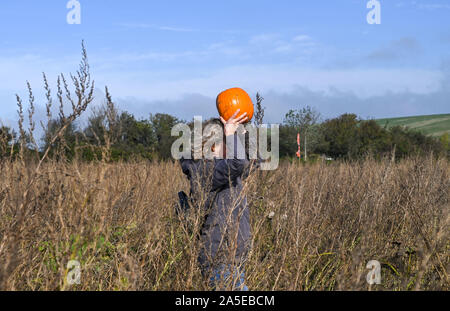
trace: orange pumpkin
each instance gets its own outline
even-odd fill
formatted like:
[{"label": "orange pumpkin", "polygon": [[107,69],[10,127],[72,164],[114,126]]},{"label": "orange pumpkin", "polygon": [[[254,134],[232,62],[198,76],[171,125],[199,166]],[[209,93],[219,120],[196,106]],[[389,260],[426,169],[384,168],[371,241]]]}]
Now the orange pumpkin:
[{"label": "orange pumpkin", "polygon": [[219,114],[227,121],[229,120],[238,109],[240,109],[238,116],[242,115],[243,113],[247,112],[248,119],[247,122],[251,121],[254,113],[254,107],[252,101],[250,97],[243,89],[239,88],[231,88],[220,93],[217,97],[216,103]]}]

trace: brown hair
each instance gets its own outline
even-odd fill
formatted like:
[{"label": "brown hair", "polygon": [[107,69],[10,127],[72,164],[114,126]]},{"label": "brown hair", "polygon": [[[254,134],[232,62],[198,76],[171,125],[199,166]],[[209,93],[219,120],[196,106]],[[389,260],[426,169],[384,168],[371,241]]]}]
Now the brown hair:
[{"label": "brown hair", "polygon": [[200,147],[203,156],[203,150],[206,143],[214,137],[216,133],[215,131],[210,131],[209,135],[205,135],[205,130],[212,126],[217,127],[215,126],[220,126],[221,129],[223,134],[223,139],[225,139],[224,132],[223,124],[220,119],[216,118],[212,118],[203,122],[202,127],[202,137],[201,146],[196,146],[194,143],[194,137],[195,133],[196,132],[192,131],[191,150],[193,160],[194,158],[194,154],[199,151]]}]

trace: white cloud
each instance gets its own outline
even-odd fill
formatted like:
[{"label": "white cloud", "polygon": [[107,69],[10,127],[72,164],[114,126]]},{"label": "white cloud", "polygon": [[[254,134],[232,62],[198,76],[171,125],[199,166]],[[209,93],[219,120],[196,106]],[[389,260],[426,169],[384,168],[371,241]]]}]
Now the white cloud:
[{"label": "white cloud", "polygon": [[197,30],[186,28],[175,27],[167,26],[161,26],[157,29],[164,30],[178,32],[192,32]]},{"label": "white cloud", "polygon": [[[342,91],[333,87],[327,91],[314,90],[300,86],[295,86],[288,90],[275,89],[269,90],[259,90],[265,99],[264,104],[266,108],[265,121],[271,123],[278,123],[282,121],[285,114],[289,109],[297,109],[306,105],[314,106],[325,118],[335,117],[343,113],[354,113],[364,118],[373,118],[448,113],[448,99],[450,91],[443,88],[439,88],[429,93],[419,94],[406,90],[394,93],[388,92],[364,98],[357,96],[351,91]],[[146,117],[151,112],[169,113],[185,120],[191,120],[194,115],[201,115],[205,118],[217,116],[215,104],[215,94],[208,96],[197,94],[186,94],[177,99],[155,100],[150,100],[134,98],[119,98],[116,102],[122,107],[141,117]],[[246,89],[254,99],[255,90]]]},{"label": "white cloud", "polygon": [[368,59],[379,61],[391,61],[405,58],[412,55],[415,55],[421,51],[421,47],[419,43],[415,38],[411,37],[404,37],[397,40],[392,41],[383,47],[372,52],[368,55]]},{"label": "white cloud", "polygon": [[288,44],[281,43],[281,44],[274,49],[274,52],[279,53],[286,53],[291,52],[293,48],[292,45]]},{"label": "white cloud", "polygon": [[250,38],[249,43],[252,44],[261,44],[272,43],[275,41],[279,39],[280,35],[276,34],[272,34],[268,33],[270,34],[262,34],[256,35]]},{"label": "white cloud", "polygon": [[446,9],[450,9],[450,4],[441,4],[433,3],[435,4],[429,3],[425,4],[419,4],[416,6],[420,9],[433,10]]},{"label": "white cloud", "polygon": [[[208,96],[212,96],[222,89],[237,85],[242,85],[255,91],[268,89],[287,91],[294,85],[300,85],[315,90],[325,91],[333,87],[343,91],[352,91],[358,96],[365,97],[381,94],[388,91],[397,92],[409,90],[414,93],[422,94],[435,90],[442,76],[439,70],[412,69],[334,69],[330,70],[314,68],[303,63],[297,64],[275,65],[253,65],[233,66],[214,69],[207,69],[191,72],[187,76],[185,67],[171,68],[166,70],[140,69],[135,68],[128,70],[117,64],[127,64],[134,59],[138,65],[139,61],[151,59],[157,61],[191,57],[196,58],[206,57],[202,52],[181,52],[174,54],[167,54],[149,53],[118,56],[114,59],[91,57],[92,74],[98,85],[109,85],[112,93],[122,97],[133,96],[152,100],[170,98],[177,98],[187,93],[199,93]],[[19,91],[25,92],[25,83],[28,79],[36,89],[42,87],[42,71],[46,71],[51,82],[54,83],[58,72],[73,72],[77,67],[79,61],[76,56],[64,58],[56,61],[47,59],[34,55],[25,55],[21,57],[0,57],[0,65],[1,93],[8,93],[13,94]],[[204,52],[213,54],[222,49],[217,45],[216,49]]]},{"label": "white cloud", "polygon": [[45,72],[52,81],[56,78],[58,74],[63,73],[68,75],[70,71],[74,72],[78,67],[79,59],[69,56],[64,56],[57,60],[56,61],[36,54],[23,54],[25,55],[3,56],[0,55],[0,82],[1,80],[0,91],[9,91],[14,93],[26,86],[26,81],[29,81],[33,86],[42,85],[42,72]]},{"label": "white cloud", "polygon": [[144,23],[119,23],[118,26],[130,29],[150,29],[162,31],[173,32],[183,32],[187,33],[191,32],[196,33],[196,32],[201,33],[213,33],[230,34],[234,34],[241,33],[243,30],[234,30],[208,29],[198,29],[178,26],[168,25],[160,25]]},{"label": "white cloud", "polygon": [[120,63],[141,62],[151,61],[156,62],[171,62],[181,60],[185,60],[199,57],[207,55],[205,51],[184,51],[173,53],[175,52],[156,52],[148,51],[150,52],[130,53],[118,54],[116,55],[99,57],[97,62],[104,63],[116,64]]},{"label": "white cloud", "polygon": [[[267,65],[253,66],[236,66],[182,76],[175,71],[169,76],[164,76],[157,72],[143,70],[139,71],[118,71],[110,70],[92,73],[98,87],[102,89],[104,85],[108,85],[114,100],[118,103],[120,108],[129,111],[139,117],[147,117],[149,113],[161,112],[170,113],[184,119],[189,119],[195,114],[201,114],[207,117],[215,115],[215,98],[220,91],[237,86],[244,88],[253,96],[259,91],[266,97],[267,120],[271,122],[279,122],[288,109],[295,108],[308,104],[314,106],[326,116],[334,116],[344,112],[354,112],[364,117],[371,116],[389,116],[415,114],[440,113],[444,112],[450,92],[442,89],[444,75],[442,71],[436,70],[408,69],[349,69],[329,70],[290,65]],[[9,123],[16,118],[13,95],[19,88],[26,96],[25,78],[33,79],[36,97],[39,102],[37,110],[40,117],[45,117],[42,99],[43,95],[39,90],[42,83],[38,68],[45,66],[48,62],[34,56],[22,58],[31,60],[20,65],[21,70],[30,65],[25,74],[21,73],[18,85],[11,84],[11,102],[2,101],[1,111],[10,113],[2,115],[2,120]],[[96,105],[101,103],[103,99],[102,91],[96,90]],[[7,73],[0,66],[0,77],[6,77]],[[5,60],[0,58],[0,64],[7,64]],[[49,74],[49,78],[53,81],[55,76]],[[6,92],[2,87],[0,96]],[[70,67],[77,68],[75,63]],[[55,61],[52,66],[58,66]]]},{"label": "white cloud", "polygon": [[289,92],[296,86],[302,86],[314,91],[328,92],[332,88],[345,92],[353,92],[357,97],[365,98],[391,92],[395,93],[406,91],[417,94],[424,94],[435,91],[440,85],[442,75],[439,71],[415,69],[357,69],[331,70],[308,68],[302,66],[282,65],[271,65],[251,66],[247,65],[230,67],[216,70],[207,74],[203,73],[186,77],[172,77],[165,79],[149,71],[126,73],[122,72],[118,73],[109,72],[96,75],[98,82],[109,85],[111,90],[116,96],[125,97],[131,95],[145,100],[177,99],[181,98],[183,94],[196,93],[212,97],[222,90],[230,87],[239,86],[252,92],[275,90],[281,92]]},{"label": "white cloud", "polygon": [[307,35],[299,35],[295,37],[294,36],[293,41],[299,42],[302,41],[307,41],[312,40],[310,39],[312,38]]},{"label": "white cloud", "polygon": [[267,55],[273,53],[277,54],[292,55],[297,54],[295,58],[297,59],[301,58],[302,54],[310,53],[310,49],[316,46],[316,44],[309,35],[299,35],[292,38],[284,38],[281,34],[264,33],[251,37],[249,41],[249,45],[246,49],[250,54],[259,51],[263,48],[263,52]]},{"label": "white cloud", "polygon": [[122,23],[118,25],[120,26],[133,29],[152,29],[165,31],[180,32],[194,32],[199,30],[188,28],[169,26],[160,26],[152,24],[142,23]]},{"label": "white cloud", "polygon": [[426,2],[428,3],[416,1],[410,1],[408,2],[402,1],[396,3],[395,6],[399,8],[402,8],[409,7],[424,10],[435,10],[446,9],[450,9],[450,4],[438,3],[434,3]]}]

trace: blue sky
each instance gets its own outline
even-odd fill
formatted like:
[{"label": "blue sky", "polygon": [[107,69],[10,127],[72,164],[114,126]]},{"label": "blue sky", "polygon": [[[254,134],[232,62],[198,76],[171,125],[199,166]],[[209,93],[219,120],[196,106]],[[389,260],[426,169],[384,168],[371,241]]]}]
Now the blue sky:
[{"label": "blue sky", "polygon": [[195,115],[212,116],[216,114],[215,97],[222,90],[235,86],[244,87],[253,97],[258,90],[265,97],[266,122],[281,122],[286,111],[311,104],[326,118],[352,111],[362,117],[390,117],[423,114],[450,113],[450,0],[381,0],[381,25],[368,25],[366,0],[218,1],[81,0],[81,25],[66,24],[66,0],[17,0],[1,2],[0,10],[0,121],[8,124],[16,121],[15,94],[26,95],[26,81],[30,80],[38,100],[38,116],[44,115],[41,74],[44,70],[54,84],[58,73],[75,72],[79,61],[81,39],[86,41],[93,76],[97,85],[95,105],[102,105],[104,85],[108,85],[115,101],[121,109],[127,110],[139,117],[147,117],[149,113],[166,112],[189,120]]}]

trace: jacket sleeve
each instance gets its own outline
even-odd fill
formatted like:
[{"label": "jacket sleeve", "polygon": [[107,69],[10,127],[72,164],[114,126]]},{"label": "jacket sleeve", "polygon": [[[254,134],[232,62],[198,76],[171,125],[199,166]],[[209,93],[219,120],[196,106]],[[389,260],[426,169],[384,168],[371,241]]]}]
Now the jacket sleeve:
[{"label": "jacket sleeve", "polygon": [[183,173],[190,179],[193,173],[194,167],[194,161],[190,159],[186,159],[182,158],[181,160],[180,158],[180,163]]},{"label": "jacket sleeve", "polygon": [[242,144],[237,135],[233,135],[235,136],[231,139],[227,139],[227,158],[225,159],[217,160],[214,170],[213,175],[212,185],[213,191],[218,189],[227,185],[231,182],[235,182],[237,178],[241,176],[244,170],[247,161],[245,158],[245,150]]},{"label": "jacket sleeve", "polygon": [[245,179],[252,173],[260,169],[262,161],[259,157],[257,158],[259,159],[246,161],[246,163],[243,174],[242,173],[242,178]]}]

